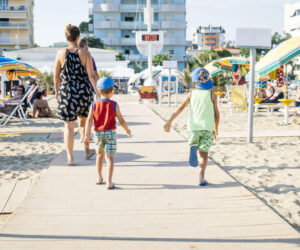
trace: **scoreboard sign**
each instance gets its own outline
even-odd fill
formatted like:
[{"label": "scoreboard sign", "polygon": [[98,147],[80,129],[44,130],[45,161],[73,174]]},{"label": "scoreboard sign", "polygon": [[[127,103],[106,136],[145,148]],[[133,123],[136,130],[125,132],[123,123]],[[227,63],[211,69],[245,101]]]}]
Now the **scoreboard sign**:
[{"label": "scoreboard sign", "polygon": [[142,54],[146,56],[148,56],[148,50],[150,44],[152,55],[155,55],[161,52],[164,43],[163,38],[164,38],[163,34],[165,34],[161,31],[153,32],[142,31],[138,31],[137,33],[136,31],[136,44],[138,51]]}]

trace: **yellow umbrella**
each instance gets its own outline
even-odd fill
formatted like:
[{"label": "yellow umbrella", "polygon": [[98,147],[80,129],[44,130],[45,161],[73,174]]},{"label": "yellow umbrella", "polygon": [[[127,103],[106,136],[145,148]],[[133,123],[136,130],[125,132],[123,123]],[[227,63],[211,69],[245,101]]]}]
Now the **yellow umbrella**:
[{"label": "yellow umbrella", "polygon": [[208,64],[204,67],[209,73],[211,77],[212,77],[221,73],[224,72],[223,70],[218,68],[213,65],[216,62],[214,61]]},{"label": "yellow umbrella", "polygon": [[227,58],[222,58],[217,60],[213,63],[213,67],[214,66],[218,68],[227,71],[232,71],[232,67],[234,64],[239,65],[244,65],[247,71],[248,69],[249,71],[250,63],[249,59],[241,57],[225,57]]},{"label": "yellow umbrella", "polygon": [[256,79],[257,79],[279,68],[280,66],[285,64],[292,60],[292,59],[300,54],[300,37],[295,37],[283,42],[279,45],[270,51],[257,63],[256,68],[256,75],[255,73]]}]

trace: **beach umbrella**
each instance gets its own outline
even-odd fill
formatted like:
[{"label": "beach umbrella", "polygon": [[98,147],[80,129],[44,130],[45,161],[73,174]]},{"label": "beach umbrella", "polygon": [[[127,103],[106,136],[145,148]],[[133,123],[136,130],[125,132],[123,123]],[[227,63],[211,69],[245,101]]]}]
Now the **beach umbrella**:
[{"label": "beach umbrella", "polygon": [[226,58],[221,58],[217,60],[213,63],[213,66],[219,69],[221,69],[225,71],[232,71],[232,66],[235,65],[241,65],[245,66],[246,69],[249,70],[250,64],[250,63],[249,59],[241,57],[224,57]]},{"label": "beach umbrella", "polygon": [[204,68],[209,72],[210,76],[211,77],[212,77],[224,72],[225,71],[214,66],[215,61],[214,61],[210,63],[205,66]]},{"label": "beach umbrella", "polygon": [[0,57],[0,71],[6,71],[16,69],[24,69],[24,64],[16,60],[10,59],[11,58]]},{"label": "beach umbrella", "polygon": [[23,64],[21,69],[16,69],[8,70],[8,74],[12,74],[14,73],[18,76],[35,76],[39,74],[40,73],[39,70],[30,65],[26,63],[21,63]]},{"label": "beach umbrella", "polygon": [[280,44],[276,47],[271,50],[257,63],[255,68],[256,70],[255,75],[256,79],[258,79],[263,76],[270,73],[271,72],[278,69],[281,65],[283,65],[287,63],[300,54],[300,37],[296,37],[285,41]]}]

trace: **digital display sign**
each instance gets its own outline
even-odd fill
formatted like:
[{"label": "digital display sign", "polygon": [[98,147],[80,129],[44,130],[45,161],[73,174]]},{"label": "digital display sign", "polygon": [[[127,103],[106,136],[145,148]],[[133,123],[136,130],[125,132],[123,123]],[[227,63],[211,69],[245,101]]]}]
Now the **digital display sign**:
[{"label": "digital display sign", "polygon": [[142,35],[142,41],[159,41],[159,35],[157,34],[146,34]]}]

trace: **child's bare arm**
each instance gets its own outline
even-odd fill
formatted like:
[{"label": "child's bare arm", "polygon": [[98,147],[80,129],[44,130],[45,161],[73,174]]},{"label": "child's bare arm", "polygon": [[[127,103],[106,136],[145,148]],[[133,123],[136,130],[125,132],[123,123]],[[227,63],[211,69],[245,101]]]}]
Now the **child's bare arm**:
[{"label": "child's bare arm", "polygon": [[190,95],[189,93],[184,101],[176,111],[172,114],[170,118],[164,126],[164,130],[167,132],[170,132],[170,129],[173,121],[179,116],[189,103],[190,101]]},{"label": "child's bare arm", "polygon": [[218,139],[218,129],[219,125],[220,115],[219,111],[218,106],[217,96],[213,93],[212,95],[212,99],[214,108],[214,116],[215,120],[214,129],[214,136],[217,141]]},{"label": "child's bare arm", "polygon": [[86,128],[84,142],[85,146],[87,147],[89,146],[90,138],[91,131],[93,120],[93,111],[92,104],[89,111],[89,113],[86,123]]},{"label": "child's bare arm", "polygon": [[126,132],[127,135],[130,136],[131,136],[131,132],[128,127],[127,124],[122,115],[118,104],[117,103],[116,110],[116,114],[117,118],[119,121],[121,125]]}]

